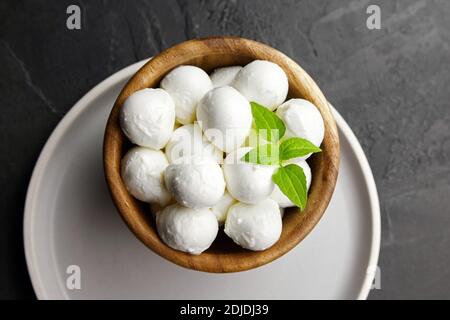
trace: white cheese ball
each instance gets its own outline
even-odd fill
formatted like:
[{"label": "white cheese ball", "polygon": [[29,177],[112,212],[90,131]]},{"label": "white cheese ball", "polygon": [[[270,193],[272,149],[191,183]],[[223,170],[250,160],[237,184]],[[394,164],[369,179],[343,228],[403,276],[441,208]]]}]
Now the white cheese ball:
[{"label": "white cheese ball", "polygon": [[211,209],[213,213],[216,217],[219,223],[219,225],[223,225],[226,219],[227,213],[230,206],[237,202],[236,201],[226,190],[223,196],[219,201],[219,202],[214,205]]},{"label": "white cheese ball", "polygon": [[189,253],[194,255],[198,255],[208,249],[217,236],[218,230],[218,222],[211,210],[207,208],[197,209],[186,208],[178,204],[174,204],[167,207],[162,211],[157,214],[156,219],[157,231],[162,240],[169,246],[174,249]]},{"label": "white cheese ball", "polygon": [[164,171],[169,164],[163,152],[142,147],[134,147],[128,151],[121,161],[121,175],[124,183],[128,191],[137,199],[145,202],[154,203],[164,206],[170,201],[171,196],[164,184]]},{"label": "white cheese ball", "polygon": [[197,109],[197,120],[207,138],[211,142],[222,151],[229,152],[241,146],[244,142],[250,131],[252,123],[252,114],[250,104],[237,90],[228,86],[213,89],[206,94],[200,102]]},{"label": "white cheese ball", "polygon": [[[319,148],[324,138],[324,132],[325,132],[323,119],[319,111],[315,106],[315,105],[308,101],[303,99],[290,99],[284,103],[277,109],[276,113],[284,122],[286,126],[286,132],[283,138],[298,137],[305,139],[309,141]],[[308,155],[300,158],[302,159],[307,159],[310,155]]]},{"label": "white cheese ball", "polygon": [[197,208],[210,207],[216,204],[223,196],[225,188],[225,183],[222,171],[218,163],[213,160],[196,156],[186,157],[177,159],[174,163],[169,165],[165,171],[165,183],[167,188],[179,204],[191,208]]},{"label": "white cheese ball", "polygon": [[193,123],[195,119],[195,114],[197,105],[200,100],[207,92],[213,88],[212,83],[207,73],[198,67],[192,66],[179,66],[166,75],[161,82],[161,87],[167,91],[171,96],[175,104],[176,116],[177,121],[183,124]]},{"label": "white cheese ball", "polygon": [[241,66],[230,66],[228,67],[218,68],[213,71],[210,77],[214,87],[229,86],[230,86],[234,79],[236,75],[242,68]]},{"label": "white cheese ball", "polygon": [[270,199],[267,199],[256,204],[252,205],[242,203],[238,203],[230,207],[227,217],[224,230],[227,235],[236,243],[244,248],[251,250],[258,251],[264,250],[270,247],[277,242],[280,237],[282,229],[282,219],[279,207],[276,202]]},{"label": "white cheese ball", "polygon": [[171,135],[173,131],[175,119],[175,109],[173,101],[168,93],[162,89],[150,89],[146,88],[135,92],[126,99],[120,111],[120,123],[122,130],[131,142],[138,145],[152,148],[158,150],[164,147]]},{"label": "white cheese ball", "polygon": [[[270,198],[277,202],[281,208],[292,207],[296,205],[290,201],[286,195],[285,196],[276,184],[274,190],[270,196]],[[288,164],[292,163],[293,164],[297,165],[303,169],[306,179],[307,187],[308,191],[311,184],[311,181],[312,177],[311,170],[307,162],[301,159],[293,159],[295,160],[285,162]]]},{"label": "white cheese ball", "polygon": [[223,169],[228,191],[233,197],[244,203],[253,204],[257,203],[269,197],[274,189],[274,184],[272,180],[272,176],[276,168],[275,166],[263,165],[245,162],[240,159],[253,148],[249,147],[245,147],[228,154],[224,162]]},{"label": "white cheese ball", "polygon": [[188,124],[180,127],[175,130],[165,148],[166,155],[170,163],[171,163],[180,158],[186,156],[197,156],[208,157],[219,163],[223,163],[223,152],[208,141],[203,135],[201,128],[196,124]]},{"label": "white cheese ball", "polygon": [[240,92],[250,101],[257,102],[272,111],[282,104],[286,98],[288,91],[288,79],[284,71],[276,64],[269,61],[260,60],[256,60],[243,67],[237,74],[232,84],[232,86]]},{"label": "white cheese ball", "polygon": [[150,203],[149,207],[151,212],[152,217],[156,222],[156,218],[157,216],[166,206],[171,205],[177,203],[175,199],[172,196],[169,202],[164,205],[163,205],[156,203]]}]

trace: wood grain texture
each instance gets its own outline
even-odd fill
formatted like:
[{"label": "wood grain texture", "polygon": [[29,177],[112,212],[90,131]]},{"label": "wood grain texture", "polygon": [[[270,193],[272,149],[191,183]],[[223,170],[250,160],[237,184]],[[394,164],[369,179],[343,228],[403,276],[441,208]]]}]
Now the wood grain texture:
[{"label": "wood grain texture", "polygon": [[[299,65],[282,53],[264,44],[250,40],[234,37],[214,37],[187,41],[168,49],[156,56],[140,69],[128,82],[119,95],[110,114],[105,131],[103,151],[105,176],[114,202],[123,219],[135,235],[148,247],[161,256],[181,266],[195,270],[218,273],[243,271],[263,265],[278,258],[293,248],[310,232],[320,219],[328,205],[334,190],[337,178],[339,165],[339,139],[336,125],[325,97],[312,79]],[[172,249],[164,244],[159,238],[148,207],[131,196],[126,189],[120,175],[120,160],[130,145],[120,128],[119,121],[119,111],[125,99],[136,91],[145,88],[158,86],[161,79],[174,68],[180,65],[195,65],[207,71],[220,67],[231,65],[244,65],[256,59],[269,60],[279,65],[287,74],[289,81],[289,98],[295,97],[307,99],[317,106],[321,113],[325,124],[325,135],[321,147],[323,151],[311,157],[310,162],[313,178],[309,193],[308,204],[301,214],[294,208],[287,210],[283,220],[283,229],[281,237],[275,245],[263,252],[254,252],[240,248],[220,231],[217,239],[211,247],[199,256],[195,256]]]}]

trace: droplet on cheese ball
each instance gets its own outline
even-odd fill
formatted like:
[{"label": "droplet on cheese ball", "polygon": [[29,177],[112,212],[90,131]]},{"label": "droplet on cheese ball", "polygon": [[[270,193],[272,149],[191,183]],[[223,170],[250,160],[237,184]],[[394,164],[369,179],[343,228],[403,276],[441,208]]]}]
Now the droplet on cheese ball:
[{"label": "droplet on cheese ball", "polygon": [[175,104],[176,116],[177,121],[183,124],[193,123],[195,119],[195,115],[197,104],[206,93],[214,87],[207,73],[198,67],[185,65],[187,66],[180,66],[174,69],[165,76],[161,82],[161,87],[167,91],[171,96]]},{"label": "droplet on cheese ball", "polygon": [[261,60],[255,60],[244,67],[238,72],[233,81],[232,86],[244,95],[248,101],[254,101],[264,106],[272,111],[285,101],[288,91],[288,79],[284,71],[276,64],[269,61]]},{"label": "droplet on cheese ball", "polygon": [[163,152],[142,147],[134,147],[127,152],[121,162],[121,176],[126,187],[130,194],[139,200],[151,203],[156,203],[162,206],[166,205],[170,201],[171,196],[165,186],[163,177],[164,171],[169,164]]},{"label": "droplet on cheese ball", "polygon": [[161,89],[150,89],[146,88],[135,92],[126,99],[120,111],[120,123],[122,130],[131,142],[138,145],[151,148],[158,150],[164,147],[171,135],[173,131],[175,119],[175,109],[173,101],[168,93]]}]

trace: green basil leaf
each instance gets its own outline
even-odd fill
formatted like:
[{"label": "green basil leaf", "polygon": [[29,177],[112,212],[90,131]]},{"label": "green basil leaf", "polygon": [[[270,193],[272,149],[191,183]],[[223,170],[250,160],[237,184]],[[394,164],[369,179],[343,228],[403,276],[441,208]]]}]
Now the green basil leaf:
[{"label": "green basil leaf", "polygon": [[255,102],[250,102],[255,126],[258,131],[263,134],[264,139],[270,142],[275,142],[282,138],[286,132],[286,128],[282,120],[273,112],[261,105]]},{"label": "green basil leaf", "polygon": [[278,145],[274,144],[265,144],[263,145],[259,145],[255,148],[254,148],[244,155],[241,159],[246,162],[259,164],[266,165],[279,165],[279,149]]},{"label": "green basil leaf", "polygon": [[280,148],[280,159],[281,161],[299,157],[305,156],[311,153],[321,152],[321,149],[309,141],[302,138],[295,137],[287,139],[281,143]]},{"label": "green basil leaf", "polygon": [[272,180],[289,199],[291,201],[302,210],[304,210],[306,206],[307,200],[307,189],[306,178],[303,169],[297,165],[293,164],[289,164],[289,165],[279,168],[272,177]]}]

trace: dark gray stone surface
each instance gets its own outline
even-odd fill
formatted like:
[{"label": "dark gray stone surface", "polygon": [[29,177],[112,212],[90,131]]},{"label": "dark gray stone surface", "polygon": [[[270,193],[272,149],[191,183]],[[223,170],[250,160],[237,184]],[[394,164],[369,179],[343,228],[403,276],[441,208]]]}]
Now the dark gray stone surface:
[{"label": "dark gray stone surface", "polygon": [[[255,39],[272,45],[298,61],[316,80],[328,98],[343,115],[359,138],[371,164],[378,187],[382,207],[381,290],[372,291],[370,298],[450,298],[450,125],[450,1],[405,0],[385,1],[255,1],[251,0],[217,1],[166,0],[162,1],[0,1],[0,164],[2,171],[0,178],[1,199],[0,204],[0,298],[31,298],[33,294],[26,270],[22,246],[22,216],[25,193],[31,172],[40,150],[56,124],[78,99],[97,83],[114,72],[136,61],[151,56],[165,48],[189,38],[228,34]],[[74,2],[82,8],[82,30],[70,31],[66,28],[66,7]],[[381,9],[381,30],[367,30],[366,25],[368,4],[378,4]]]}]

